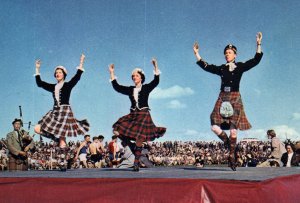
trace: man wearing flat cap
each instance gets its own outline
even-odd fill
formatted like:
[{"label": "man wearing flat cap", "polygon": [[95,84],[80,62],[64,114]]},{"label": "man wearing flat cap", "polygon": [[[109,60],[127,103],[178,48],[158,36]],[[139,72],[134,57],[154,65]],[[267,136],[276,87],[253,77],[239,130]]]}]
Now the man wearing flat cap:
[{"label": "man wearing flat cap", "polygon": [[27,162],[27,151],[33,148],[34,146],[33,139],[32,139],[30,144],[26,146],[23,142],[22,132],[21,128],[22,124],[22,120],[20,119],[15,119],[12,123],[14,130],[11,132],[7,134],[7,145],[9,152],[9,156],[8,154],[9,160],[9,169],[10,171],[21,170],[26,170],[28,169]]}]

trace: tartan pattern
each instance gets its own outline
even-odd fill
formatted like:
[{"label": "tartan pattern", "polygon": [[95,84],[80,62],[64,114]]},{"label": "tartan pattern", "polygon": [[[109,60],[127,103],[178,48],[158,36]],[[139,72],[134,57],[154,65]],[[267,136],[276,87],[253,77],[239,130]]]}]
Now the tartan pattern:
[{"label": "tartan pattern", "polygon": [[42,132],[43,131],[57,136],[61,136],[63,137],[67,136],[69,137],[73,136],[75,137],[78,135],[82,135],[86,134],[89,130],[89,124],[87,120],[79,120],[75,119],[72,111],[70,106],[68,105],[61,105],[60,107],[56,106],[51,110],[37,123],[41,125]]},{"label": "tartan pattern", "polygon": [[136,140],[151,141],[155,140],[155,139],[163,136],[166,131],[166,128],[162,127],[156,127],[152,120],[150,113],[147,109],[143,109],[145,110],[139,110],[131,111],[131,113],[124,116],[120,118],[117,122],[113,124],[113,129],[114,131],[118,131],[120,135],[119,134],[120,139],[125,139],[129,138],[131,140]]},{"label": "tartan pattern", "polygon": [[9,155],[9,162],[8,167],[9,171],[26,171],[28,168],[27,164],[27,160],[19,159],[14,157],[13,155]]},{"label": "tartan pattern", "polygon": [[[251,128],[252,127],[248,120],[244,111],[244,109],[240,93],[238,92],[220,92],[219,97],[212,112],[210,117],[211,121],[211,125],[216,125],[220,126],[225,123],[229,124],[231,129],[232,128],[242,130],[247,130]],[[228,118],[223,118],[220,114],[220,109],[222,101],[230,101],[233,107],[234,111],[234,115]]]}]

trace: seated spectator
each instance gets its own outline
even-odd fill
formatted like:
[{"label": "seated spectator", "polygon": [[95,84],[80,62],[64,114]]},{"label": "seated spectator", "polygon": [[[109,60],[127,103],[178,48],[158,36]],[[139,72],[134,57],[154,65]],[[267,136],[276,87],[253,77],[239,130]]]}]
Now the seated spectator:
[{"label": "seated spectator", "polygon": [[[268,130],[267,133],[268,138],[271,139],[271,154],[269,157],[269,159],[262,163],[257,166],[260,167],[265,167],[276,166],[280,166],[281,158],[282,154],[286,152],[285,147],[284,149],[284,145],[280,140],[280,139],[276,137],[276,134],[274,130]],[[278,164],[274,163],[277,162]]]},{"label": "seated spectator", "polygon": [[143,148],[141,152],[140,162],[141,166],[141,167],[150,168],[154,166],[152,162],[149,159],[149,145],[147,144],[143,144]]},{"label": "seated spectator", "polygon": [[130,148],[127,142],[126,141],[122,141],[121,144],[123,146],[124,150],[121,157],[120,162],[117,166],[117,168],[130,168],[134,166],[134,161],[135,157]]}]

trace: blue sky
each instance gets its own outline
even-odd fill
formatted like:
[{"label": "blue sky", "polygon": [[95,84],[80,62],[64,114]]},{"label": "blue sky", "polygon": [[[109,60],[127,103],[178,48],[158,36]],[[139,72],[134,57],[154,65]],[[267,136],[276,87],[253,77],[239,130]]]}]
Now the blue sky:
[{"label": "blue sky", "polygon": [[253,128],[238,135],[239,139],[250,137],[265,139],[266,130],[274,128],[281,139],[287,137],[300,141],[299,121],[300,123],[299,90],[300,84],[299,80],[300,26],[299,1],[295,0],[283,1],[262,0],[239,1],[229,0],[225,2],[220,0],[209,1],[189,0],[182,1],[176,0],[78,0],[48,1],[30,0],[26,1],[16,0],[5,0],[1,2],[0,14],[0,41],[1,45],[0,76],[1,85],[0,90],[1,107],[0,112],[0,137],[4,137],[12,128],[11,123],[14,118],[19,116],[19,104],[23,109],[23,118],[25,122],[30,121],[34,124],[53,106],[52,95],[37,87],[33,76],[35,59],[42,59],[41,76],[43,80],[54,83],[53,71],[55,66],[64,65],[69,70],[67,81],[75,74],[81,53],[86,54],[85,72],[71,94],[71,105],[76,117],[80,119],[87,118],[91,125],[91,136],[102,134],[109,140],[111,136],[111,126],[120,117],[129,112],[129,99],[113,90],[109,81],[108,64],[114,63],[119,83],[126,85],[132,85],[130,74],[135,67],[144,68],[147,83],[153,78],[151,58],[156,57],[162,73],[160,84],[150,97],[151,114],[156,125],[167,127],[167,133],[159,141],[172,140],[217,140],[210,130],[209,117],[219,92],[220,80],[217,76],[205,72],[196,65],[192,49],[193,41],[198,41],[200,45],[200,54],[208,63],[219,64],[224,63],[223,48],[231,42],[238,47],[237,61],[245,61],[255,56],[255,35],[260,30],[263,34],[262,44],[264,56],[260,64],[243,75],[240,91],[245,105],[245,110]]}]

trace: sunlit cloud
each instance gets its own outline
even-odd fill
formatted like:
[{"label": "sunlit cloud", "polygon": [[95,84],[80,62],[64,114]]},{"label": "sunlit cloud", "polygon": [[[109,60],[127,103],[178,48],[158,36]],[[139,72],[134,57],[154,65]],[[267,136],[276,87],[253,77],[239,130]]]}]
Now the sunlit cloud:
[{"label": "sunlit cloud", "polygon": [[171,101],[167,104],[167,108],[174,109],[180,109],[188,107],[185,105],[187,104],[184,104],[177,100],[173,100]]},{"label": "sunlit cloud", "polygon": [[158,87],[155,89],[154,90],[151,95],[151,98],[156,99],[160,99],[175,98],[179,98],[185,96],[189,96],[194,94],[194,90],[193,90],[189,87],[183,87],[176,85],[169,88],[165,89],[163,89]]}]

